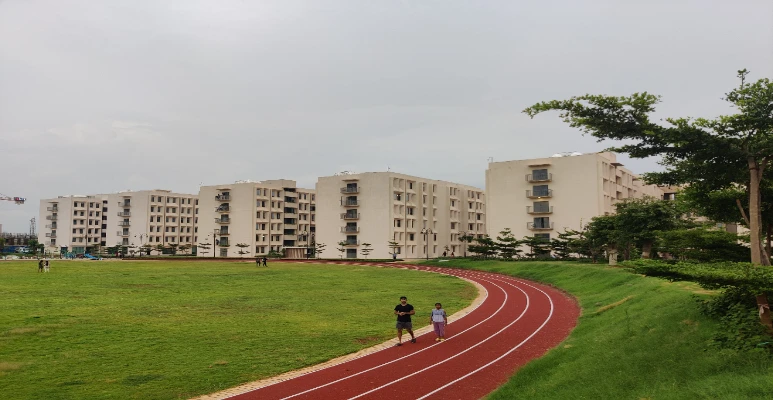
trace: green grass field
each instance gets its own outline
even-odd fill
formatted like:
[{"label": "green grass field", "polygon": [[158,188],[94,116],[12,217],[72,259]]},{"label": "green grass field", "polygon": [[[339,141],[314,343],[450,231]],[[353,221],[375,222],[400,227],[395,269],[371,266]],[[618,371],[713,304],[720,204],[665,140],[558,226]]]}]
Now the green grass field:
[{"label": "green grass field", "polygon": [[672,283],[656,278],[648,278],[632,274],[620,268],[611,268],[601,265],[555,262],[511,262],[455,260],[436,264],[447,267],[452,266],[498,272],[552,284],[567,291],[577,298],[583,310],[578,326],[566,341],[543,357],[525,366],[506,384],[490,396],[490,400],[534,399],[773,399],[773,361],[764,354],[712,349],[708,344],[718,324],[699,313],[694,296],[710,295],[692,283]]},{"label": "green grass field", "polygon": [[451,314],[469,304],[476,295],[474,286],[452,277],[391,268],[275,263],[268,268],[256,268],[253,263],[88,261],[54,261],[51,274],[37,273],[36,262],[0,262],[0,394],[2,399],[159,399],[184,398],[212,392],[314,364],[365,348],[393,337],[393,308],[401,294],[407,296],[420,315],[440,300]]}]

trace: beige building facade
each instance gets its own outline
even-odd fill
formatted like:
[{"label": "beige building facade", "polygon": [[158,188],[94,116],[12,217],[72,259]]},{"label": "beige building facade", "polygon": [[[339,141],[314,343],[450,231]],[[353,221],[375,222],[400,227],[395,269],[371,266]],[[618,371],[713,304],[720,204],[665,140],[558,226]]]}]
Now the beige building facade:
[{"label": "beige building facade", "polygon": [[373,249],[368,258],[391,258],[394,250],[399,258],[420,258],[440,256],[444,252],[462,255],[466,249],[459,237],[466,235],[479,237],[486,234],[486,196],[482,189],[454,183],[423,178],[390,172],[345,173],[319,178],[317,184],[317,242],[327,245],[319,256],[325,258],[365,258],[363,248]]},{"label": "beige building facade", "polygon": [[153,246],[174,244],[192,249],[196,240],[196,195],[175,193],[167,190],[149,190],[145,191],[130,191],[108,194],[62,196],[40,200],[38,237],[40,242],[45,244],[49,251],[65,251],[80,254],[96,251],[97,247],[124,245],[135,251],[143,245],[149,244]]},{"label": "beige building facade", "polygon": [[490,236],[495,237],[506,228],[510,228],[516,238],[535,236],[551,240],[566,229],[580,230],[592,217],[614,213],[614,203],[628,199],[648,196],[664,199],[664,189],[654,185],[645,185],[641,179],[617,161],[615,153],[604,152],[586,154],[572,153],[537,159],[491,162],[486,171],[486,192],[488,204],[487,222]]},{"label": "beige building facade", "polygon": [[238,181],[232,184],[227,184],[201,187],[199,193],[200,215],[198,243],[205,246],[199,246],[198,255],[204,257],[254,257],[284,251],[289,258],[306,258],[312,245],[316,229],[315,214],[316,194],[314,190],[298,188],[294,180],[282,180],[251,181]]}]

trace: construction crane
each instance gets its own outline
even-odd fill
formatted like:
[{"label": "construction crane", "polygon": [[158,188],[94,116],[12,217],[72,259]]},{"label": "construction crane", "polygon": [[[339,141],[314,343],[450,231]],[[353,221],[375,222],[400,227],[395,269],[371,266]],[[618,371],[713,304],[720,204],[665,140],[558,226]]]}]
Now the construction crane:
[{"label": "construction crane", "polygon": [[0,194],[0,200],[8,201],[12,201],[16,203],[14,204],[21,205],[26,201],[26,198],[20,197],[15,197],[7,196],[1,193]]}]

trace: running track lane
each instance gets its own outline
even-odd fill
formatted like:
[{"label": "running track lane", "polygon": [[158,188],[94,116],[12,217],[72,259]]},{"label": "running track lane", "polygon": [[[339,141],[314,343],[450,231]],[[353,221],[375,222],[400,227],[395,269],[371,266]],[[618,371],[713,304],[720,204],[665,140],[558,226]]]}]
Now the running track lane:
[{"label": "running track lane", "polygon": [[[232,397],[241,400],[296,399],[393,399],[397,398],[418,399],[479,399],[503,384],[519,368],[559,344],[573,329],[579,314],[579,308],[573,300],[560,291],[548,286],[494,273],[406,264],[382,263],[370,263],[371,266],[404,268],[445,274],[465,278],[481,284],[488,292],[486,300],[469,314],[449,324],[446,329],[447,341],[436,344],[433,332],[417,337],[417,344],[405,343],[400,347],[389,348],[349,361]],[[415,329],[420,328],[426,319],[423,312],[414,317]]]}]

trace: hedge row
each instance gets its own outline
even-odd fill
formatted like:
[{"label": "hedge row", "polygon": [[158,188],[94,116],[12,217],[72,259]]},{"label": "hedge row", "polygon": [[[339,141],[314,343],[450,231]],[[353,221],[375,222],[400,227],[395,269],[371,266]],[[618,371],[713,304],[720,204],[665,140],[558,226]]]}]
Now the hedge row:
[{"label": "hedge row", "polygon": [[702,287],[707,289],[740,288],[753,293],[773,293],[773,267],[757,266],[747,263],[726,262],[710,263],[698,263],[684,262],[670,263],[654,260],[638,260],[621,263],[623,266],[643,275],[660,277],[675,281],[690,281],[698,283]]}]

